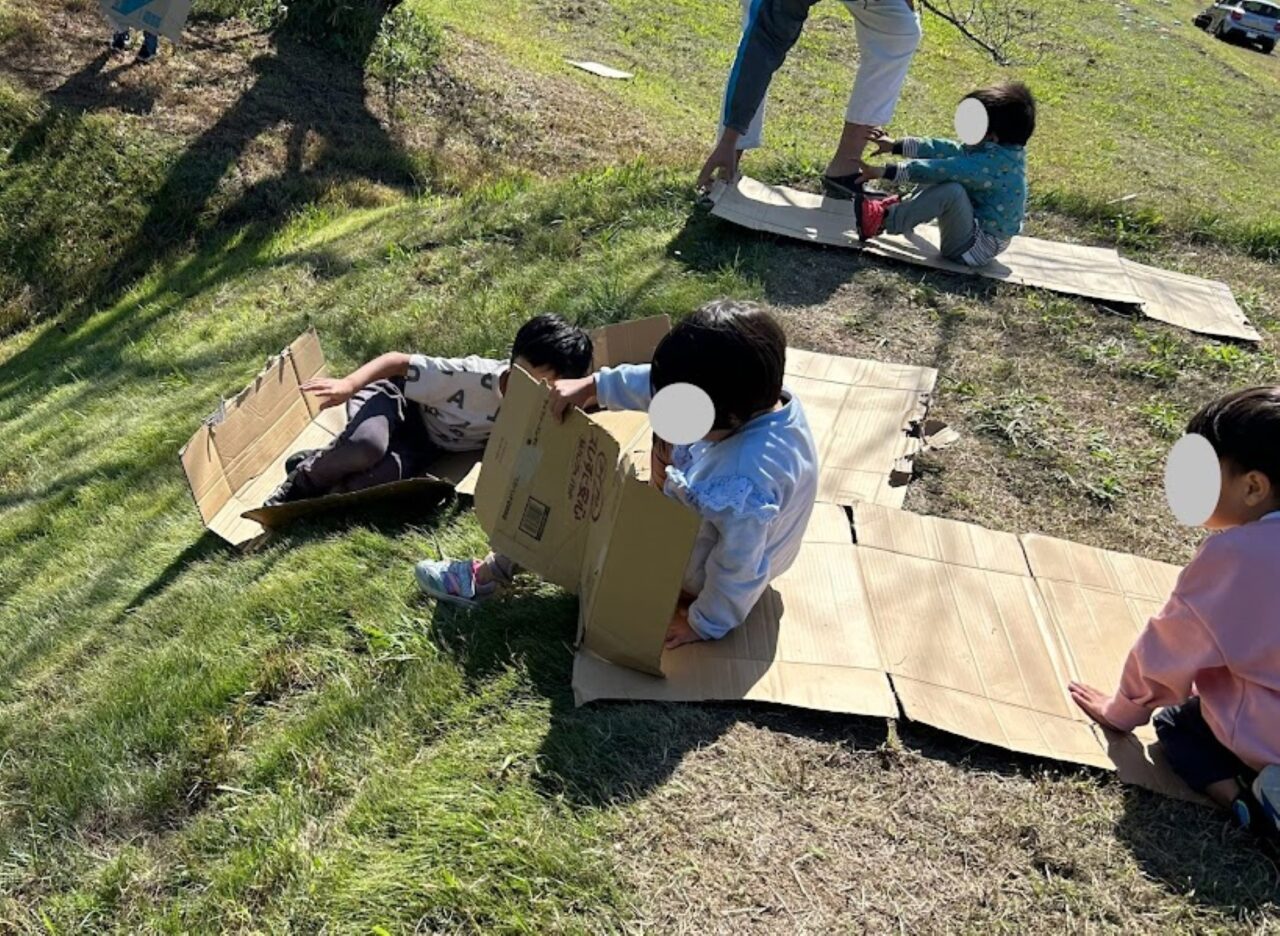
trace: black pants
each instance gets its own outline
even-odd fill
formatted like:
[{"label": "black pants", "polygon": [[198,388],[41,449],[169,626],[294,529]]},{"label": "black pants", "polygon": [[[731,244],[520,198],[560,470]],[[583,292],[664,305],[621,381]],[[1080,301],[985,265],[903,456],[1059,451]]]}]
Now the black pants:
[{"label": "black pants", "polygon": [[306,460],[298,469],[310,488],[320,494],[353,492],[415,476],[422,473],[440,451],[429,438],[418,407],[404,397],[402,381],[384,380],[365,386],[347,402],[348,424],[342,433],[328,446]]},{"label": "black pants", "polygon": [[1170,767],[1195,791],[1203,793],[1208,786],[1224,780],[1240,780],[1246,784],[1251,783],[1256,773],[1219,741],[1203,718],[1200,699],[1195,697],[1182,704],[1160,710],[1152,721]]}]

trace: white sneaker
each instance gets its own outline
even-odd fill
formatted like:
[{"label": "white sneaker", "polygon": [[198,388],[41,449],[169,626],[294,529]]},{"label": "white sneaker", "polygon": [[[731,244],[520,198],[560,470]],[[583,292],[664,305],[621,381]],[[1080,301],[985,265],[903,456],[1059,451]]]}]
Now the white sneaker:
[{"label": "white sneaker", "polygon": [[474,560],[428,560],[420,561],[415,567],[415,576],[421,591],[438,600],[470,608],[476,607],[478,603],[491,596],[496,589],[493,585],[477,586],[475,572],[479,563]]},{"label": "white sneaker", "polygon": [[1263,769],[1253,783],[1252,791],[1266,818],[1273,826],[1276,832],[1280,834],[1280,765],[1270,765]]}]

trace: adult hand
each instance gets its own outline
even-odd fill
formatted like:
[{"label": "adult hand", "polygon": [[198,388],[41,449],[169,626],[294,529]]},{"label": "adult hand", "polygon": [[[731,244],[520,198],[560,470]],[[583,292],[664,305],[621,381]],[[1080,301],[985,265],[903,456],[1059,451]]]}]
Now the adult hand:
[{"label": "adult hand", "polygon": [[688,620],[688,607],[678,607],[671,620],[664,641],[664,649],[673,649],[686,644],[703,640],[693,629]]},{"label": "adult hand", "polygon": [[696,187],[699,192],[704,194],[710,191],[713,181],[717,178],[730,184],[737,180],[739,153],[737,146],[739,135],[732,131],[726,130],[704,164],[698,178]]},{"label": "adult hand", "polygon": [[596,394],[595,377],[593,375],[583,378],[557,380],[552,387],[550,397],[551,412],[558,420],[563,421],[573,406],[584,408],[595,400]]},{"label": "adult hand", "polygon": [[1072,681],[1068,687],[1071,698],[1094,722],[1107,729],[1119,732],[1119,728],[1113,724],[1104,716],[1103,711],[1110,697],[1096,688],[1078,682]]},{"label": "adult hand", "polygon": [[322,410],[345,403],[357,392],[358,388],[354,386],[348,378],[314,378],[301,385],[301,390],[306,393],[310,393],[318,398]]}]

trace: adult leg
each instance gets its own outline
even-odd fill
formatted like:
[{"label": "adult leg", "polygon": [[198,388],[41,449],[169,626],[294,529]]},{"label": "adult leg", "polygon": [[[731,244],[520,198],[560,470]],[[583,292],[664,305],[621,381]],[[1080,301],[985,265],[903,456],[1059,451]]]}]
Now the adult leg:
[{"label": "adult leg", "polygon": [[893,234],[907,234],[920,224],[936,219],[940,230],[940,252],[943,257],[954,260],[962,255],[974,243],[976,231],[973,209],[967,193],[963,186],[955,181],[926,186],[914,195],[890,207],[885,217],[885,232]]},{"label": "adult leg", "polygon": [[767,92],[773,76],[802,32],[810,8],[816,0],[742,0],[744,20],[743,32],[726,88],[720,130],[730,126],[742,134],[737,145],[741,150],[760,146]]},{"label": "adult leg", "polygon": [[859,51],[859,63],[846,114],[846,123],[836,150],[827,168],[827,177],[838,178],[856,173],[873,129],[888,123],[892,117],[909,67],[922,35],[918,13],[904,0],[842,0],[854,19]]}]

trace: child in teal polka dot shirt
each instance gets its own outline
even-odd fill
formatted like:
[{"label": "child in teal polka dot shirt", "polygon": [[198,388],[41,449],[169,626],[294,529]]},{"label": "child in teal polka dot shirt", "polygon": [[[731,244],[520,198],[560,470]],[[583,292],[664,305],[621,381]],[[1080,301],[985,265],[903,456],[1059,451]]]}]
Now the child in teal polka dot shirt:
[{"label": "child in teal polka dot shirt", "polygon": [[897,183],[924,183],[924,188],[905,200],[866,193],[857,198],[855,208],[860,238],[865,240],[883,233],[907,234],[918,225],[936,219],[940,230],[940,251],[945,258],[974,267],[985,266],[1007,248],[1013,236],[1021,231],[1027,199],[1025,146],[1035,127],[1035,102],[1028,87],[1018,82],[977,90],[966,96],[982,103],[988,120],[986,137],[974,146],[946,140],[905,138],[897,141],[881,136],[875,141],[879,152],[907,157],[904,161],[878,166],[863,165],[861,179],[882,178]]}]

